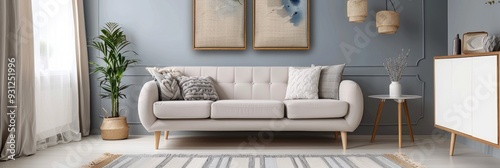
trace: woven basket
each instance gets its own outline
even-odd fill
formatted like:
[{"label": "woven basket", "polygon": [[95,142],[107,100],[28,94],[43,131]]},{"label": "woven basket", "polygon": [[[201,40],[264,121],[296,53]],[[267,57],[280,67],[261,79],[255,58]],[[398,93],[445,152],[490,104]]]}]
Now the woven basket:
[{"label": "woven basket", "polygon": [[129,128],[127,122],[126,117],[116,117],[112,118],[104,118],[104,119],[100,128],[101,130],[101,136],[103,140],[116,140],[127,139],[129,134],[128,133]]}]

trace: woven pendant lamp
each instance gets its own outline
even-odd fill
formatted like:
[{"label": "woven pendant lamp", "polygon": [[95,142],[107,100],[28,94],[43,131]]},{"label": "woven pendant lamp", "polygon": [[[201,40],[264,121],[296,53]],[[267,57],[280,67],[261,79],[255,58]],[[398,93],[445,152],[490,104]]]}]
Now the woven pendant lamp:
[{"label": "woven pendant lamp", "polygon": [[[386,10],[377,12],[376,15],[376,26],[378,29],[378,33],[383,34],[395,34],[397,31],[400,25],[399,13],[397,13],[393,3],[392,0],[386,0]],[[390,1],[394,10],[394,11],[387,10],[387,2]]]},{"label": "woven pendant lamp", "polygon": [[349,19],[349,22],[353,22],[357,23],[364,22],[366,19],[368,13],[367,6],[367,0],[348,0],[347,3],[347,15]]}]

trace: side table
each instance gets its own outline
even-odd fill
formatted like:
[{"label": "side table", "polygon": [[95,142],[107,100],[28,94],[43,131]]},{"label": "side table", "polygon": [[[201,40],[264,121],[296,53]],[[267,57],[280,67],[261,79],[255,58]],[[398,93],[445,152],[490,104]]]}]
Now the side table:
[{"label": "side table", "polygon": [[416,95],[403,95],[399,97],[392,97],[388,95],[371,95],[367,97],[378,99],[380,100],[376,119],[372,135],[371,142],[374,142],[376,134],[377,129],[381,115],[382,110],[386,100],[393,100],[397,102],[398,104],[398,128],[399,148],[403,147],[402,146],[402,119],[401,112],[402,114],[402,109],[403,107],[406,115],[406,117],[407,123],[411,140],[414,142],[413,132],[412,131],[407,102],[407,100],[412,99],[418,99],[422,98],[422,96]]}]

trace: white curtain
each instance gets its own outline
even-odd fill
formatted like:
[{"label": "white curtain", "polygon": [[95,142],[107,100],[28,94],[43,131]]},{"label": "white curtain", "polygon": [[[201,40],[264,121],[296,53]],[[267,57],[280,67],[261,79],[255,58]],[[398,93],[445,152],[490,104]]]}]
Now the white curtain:
[{"label": "white curtain", "polygon": [[74,0],[32,0],[33,15],[35,56],[35,96],[36,118],[36,133],[37,149],[40,150],[60,143],[64,143],[81,140],[80,124],[78,78],[77,49],[75,31]]}]

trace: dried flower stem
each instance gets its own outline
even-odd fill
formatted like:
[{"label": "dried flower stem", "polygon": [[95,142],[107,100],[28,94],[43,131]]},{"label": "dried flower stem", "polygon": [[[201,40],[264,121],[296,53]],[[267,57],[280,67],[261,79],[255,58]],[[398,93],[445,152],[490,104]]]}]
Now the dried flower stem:
[{"label": "dried flower stem", "polygon": [[400,81],[402,75],[407,64],[407,59],[409,55],[410,51],[409,49],[406,53],[406,55],[403,48],[402,50],[398,57],[394,57],[388,58],[386,59],[386,63],[383,64],[385,67],[389,75],[391,81]]}]

